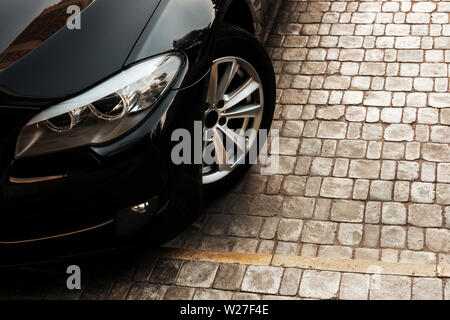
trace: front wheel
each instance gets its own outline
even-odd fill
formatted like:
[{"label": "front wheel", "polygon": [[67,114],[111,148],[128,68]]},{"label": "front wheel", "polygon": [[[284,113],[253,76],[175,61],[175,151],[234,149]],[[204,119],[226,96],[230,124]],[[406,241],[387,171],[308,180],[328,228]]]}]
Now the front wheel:
[{"label": "front wheel", "polygon": [[273,119],[275,104],[275,78],[272,63],[267,53],[261,44],[249,33],[237,27],[227,25],[223,29],[217,41],[215,58],[212,65],[208,88],[203,130],[204,142],[204,162],[202,176],[205,192],[208,197],[217,194],[233,185],[248,171],[264,144]]}]

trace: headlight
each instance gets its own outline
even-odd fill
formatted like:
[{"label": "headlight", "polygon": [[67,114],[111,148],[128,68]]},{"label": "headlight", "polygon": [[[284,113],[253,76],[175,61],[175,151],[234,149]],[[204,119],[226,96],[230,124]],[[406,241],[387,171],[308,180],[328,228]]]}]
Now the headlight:
[{"label": "headlight", "polygon": [[16,147],[16,158],[24,158],[83,146],[101,144],[113,140],[133,128],[143,120],[159,101],[166,91],[170,89],[179,72],[183,66],[183,59],[180,55],[172,53],[162,55],[145,61],[122,72],[83,94],[79,96],[45,110],[30,120],[20,133]]}]

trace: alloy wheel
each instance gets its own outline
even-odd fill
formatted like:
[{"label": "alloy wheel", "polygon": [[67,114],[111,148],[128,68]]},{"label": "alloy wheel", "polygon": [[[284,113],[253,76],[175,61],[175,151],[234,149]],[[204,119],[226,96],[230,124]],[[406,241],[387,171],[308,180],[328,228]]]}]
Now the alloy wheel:
[{"label": "alloy wheel", "polygon": [[212,66],[205,109],[203,132],[203,153],[204,158],[203,173],[203,184],[209,184],[221,180],[244,162],[249,151],[253,149],[257,140],[258,131],[260,127],[264,109],[264,101],[263,86],[257,72],[249,62],[237,57],[223,57],[214,61]]}]

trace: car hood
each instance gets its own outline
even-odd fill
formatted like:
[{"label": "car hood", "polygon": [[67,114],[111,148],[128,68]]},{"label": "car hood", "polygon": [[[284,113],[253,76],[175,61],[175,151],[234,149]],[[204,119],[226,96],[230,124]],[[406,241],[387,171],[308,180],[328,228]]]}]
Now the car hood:
[{"label": "car hood", "polygon": [[[108,76],[117,72],[121,69],[140,35],[159,4],[160,0],[42,0],[38,1],[22,0],[0,0],[0,106],[24,106],[43,107],[69,97],[94,85]],[[79,28],[71,28],[66,22],[76,22],[73,18],[78,9],[82,11],[79,17]]]},{"label": "car hood", "polygon": [[69,16],[67,11],[71,9],[68,5],[76,5],[80,11],[86,9],[94,0],[65,1],[55,0],[33,1],[20,0],[6,1],[0,1],[3,9],[0,13],[0,70],[8,66],[13,64],[44,42],[55,33],[65,26]]}]

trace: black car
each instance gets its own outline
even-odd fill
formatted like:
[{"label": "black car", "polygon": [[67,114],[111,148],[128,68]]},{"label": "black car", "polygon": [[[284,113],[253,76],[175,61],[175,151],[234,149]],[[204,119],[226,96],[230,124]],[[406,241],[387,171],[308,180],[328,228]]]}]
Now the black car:
[{"label": "black car", "polygon": [[[270,58],[261,44],[270,28],[266,20],[275,10],[277,1],[215,0],[0,0],[0,173],[0,265],[14,265],[120,248],[131,244],[160,244],[180,232],[201,213],[204,200],[222,193],[250,168],[249,149],[259,151],[264,142],[261,136],[240,134],[250,130],[269,129],[273,118],[276,92],[274,74]],[[201,138],[180,151],[179,132]],[[215,161],[205,163],[205,149]],[[232,160],[236,150],[246,150]],[[193,161],[177,161],[190,157]]]}]

